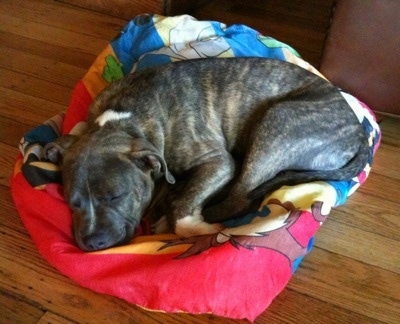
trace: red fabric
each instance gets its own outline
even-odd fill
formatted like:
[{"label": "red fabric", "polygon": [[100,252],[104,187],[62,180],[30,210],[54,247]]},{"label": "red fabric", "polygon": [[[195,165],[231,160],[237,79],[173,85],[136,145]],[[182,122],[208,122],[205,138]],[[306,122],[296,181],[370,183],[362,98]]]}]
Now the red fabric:
[{"label": "red fabric", "polygon": [[89,106],[93,100],[84,84],[82,80],[80,80],[75,87],[72,96],[68,111],[66,115],[64,120],[62,133],[66,134],[70,133],[72,129],[78,122],[86,120],[88,115]]},{"label": "red fabric", "polygon": [[[274,250],[263,248],[248,249],[227,244],[206,251],[199,255],[176,260],[177,253],[156,255],[134,254],[108,254],[84,253],[74,245],[71,230],[71,216],[67,204],[62,200],[49,196],[46,192],[32,189],[20,172],[12,178],[12,193],[17,208],[25,225],[42,255],[58,269],[81,285],[99,292],[117,296],[145,308],[175,312],[181,311],[193,313],[209,313],[236,318],[243,318],[243,309],[247,310],[246,318],[253,320],[266,308],[287,283],[292,274],[291,266],[286,256]],[[20,195],[21,191],[29,192],[29,195]]]}]

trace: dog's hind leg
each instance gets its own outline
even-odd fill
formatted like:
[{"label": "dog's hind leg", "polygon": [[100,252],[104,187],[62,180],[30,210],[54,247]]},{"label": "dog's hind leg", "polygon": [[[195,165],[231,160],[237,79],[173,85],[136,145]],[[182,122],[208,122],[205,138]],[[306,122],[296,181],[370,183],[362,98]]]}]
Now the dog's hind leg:
[{"label": "dog's hind leg", "polygon": [[[288,100],[278,103],[267,111],[258,125],[254,128],[244,160],[241,172],[234,184],[231,191],[223,202],[203,212],[205,219],[210,222],[218,222],[247,213],[252,207],[253,198],[261,198],[250,195],[258,188],[266,188],[269,192],[284,184],[288,185],[333,178],[336,173],[352,161],[357,159],[357,153],[364,144],[365,136],[361,135],[362,131],[358,122],[348,106],[343,104],[343,100],[334,96],[328,98],[324,101]],[[311,177],[302,176],[307,174]],[[274,182],[276,176],[278,181]],[[287,175],[283,177],[279,175]]]},{"label": "dog's hind leg", "polygon": [[243,172],[234,183],[232,189],[224,200],[218,204],[209,206],[203,210],[203,215],[206,222],[213,223],[219,223],[231,218],[241,216],[255,209],[254,200],[249,198],[249,193],[254,189],[260,186],[265,178],[256,176],[253,172]]},{"label": "dog's hind leg", "polygon": [[248,198],[248,193],[262,184],[276,176],[285,166],[285,159],[278,155],[271,154],[270,152],[277,152],[278,145],[274,142],[266,143],[260,141],[257,136],[253,136],[250,147],[247,152],[242,165],[242,169],[237,177],[233,182],[230,190],[225,199],[221,202],[215,205],[210,206],[203,210],[204,219],[208,222],[212,223],[217,222],[221,222],[230,218],[241,216],[253,209],[254,202]]}]

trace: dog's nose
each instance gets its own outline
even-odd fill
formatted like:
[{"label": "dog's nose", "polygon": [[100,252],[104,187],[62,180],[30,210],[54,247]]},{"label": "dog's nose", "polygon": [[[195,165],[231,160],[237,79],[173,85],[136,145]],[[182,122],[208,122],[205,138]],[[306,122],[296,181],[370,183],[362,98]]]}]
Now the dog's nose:
[{"label": "dog's nose", "polygon": [[109,247],[113,245],[110,239],[110,236],[105,232],[101,232],[94,234],[85,236],[82,241],[84,245],[88,251],[92,251],[101,250]]}]

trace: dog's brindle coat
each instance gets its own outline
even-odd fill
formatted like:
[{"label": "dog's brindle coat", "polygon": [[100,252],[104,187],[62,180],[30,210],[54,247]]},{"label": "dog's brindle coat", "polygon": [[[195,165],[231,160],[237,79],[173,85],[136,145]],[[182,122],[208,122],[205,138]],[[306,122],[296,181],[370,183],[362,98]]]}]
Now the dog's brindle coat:
[{"label": "dog's brindle coat", "polygon": [[[317,180],[340,180],[355,177],[367,163],[368,143],[363,130],[354,113],[336,87],[322,78],[302,68],[287,62],[258,58],[231,58],[194,60],[168,64],[133,74],[113,83],[100,93],[91,106],[89,115],[87,132],[79,137],[67,135],[46,147],[47,156],[52,162],[61,162],[65,195],[73,211],[73,226],[75,239],[80,248],[88,251],[102,249],[126,243],[132,238],[144,211],[151,201],[156,181],[162,176],[172,185],[175,181],[174,177],[186,179],[174,201],[169,202],[168,220],[178,235],[197,235],[219,231],[219,226],[202,222],[201,211],[209,223],[218,222],[248,212],[254,200],[281,186]],[[203,210],[206,203],[220,192],[225,192],[224,199],[212,207]]]}]

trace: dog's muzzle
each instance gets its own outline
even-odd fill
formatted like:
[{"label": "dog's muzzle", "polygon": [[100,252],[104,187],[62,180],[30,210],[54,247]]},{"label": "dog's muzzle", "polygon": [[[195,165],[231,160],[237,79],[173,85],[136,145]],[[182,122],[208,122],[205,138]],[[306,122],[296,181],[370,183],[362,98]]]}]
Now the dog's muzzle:
[{"label": "dog's muzzle", "polygon": [[133,238],[135,231],[137,227],[137,222],[125,223],[122,227],[116,228],[110,228],[110,227],[98,230],[91,233],[86,233],[78,228],[74,228],[74,233],[75,239],[79,247],[83,250],[88,252],[102,250],[112,247],[126,244]]}]

